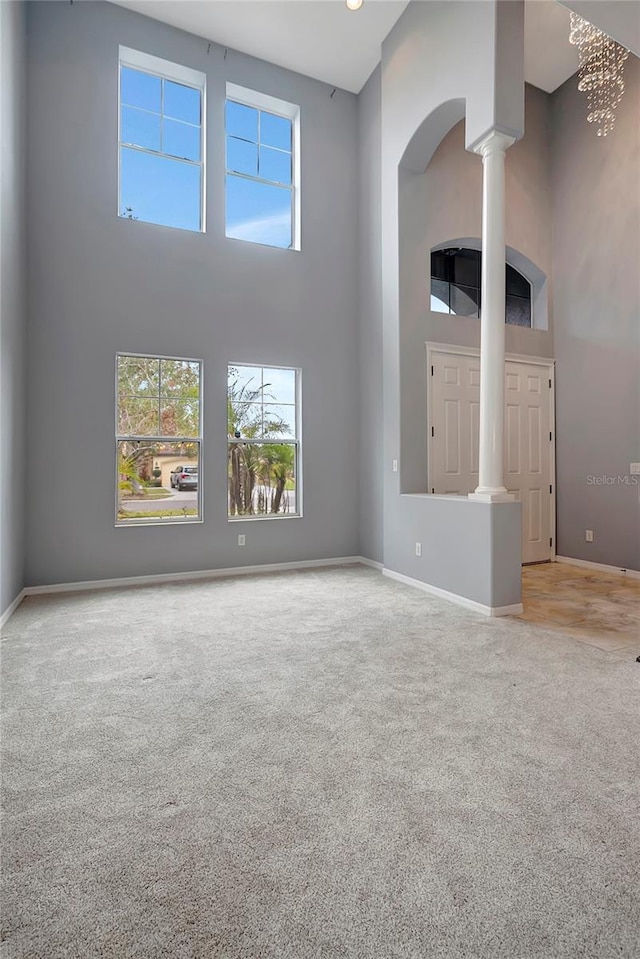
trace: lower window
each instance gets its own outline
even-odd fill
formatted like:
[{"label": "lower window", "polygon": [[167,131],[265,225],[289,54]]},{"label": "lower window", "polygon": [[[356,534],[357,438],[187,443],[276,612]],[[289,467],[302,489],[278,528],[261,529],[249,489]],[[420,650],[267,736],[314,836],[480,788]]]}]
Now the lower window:
[{"label": "lower window", "polygon": [[116,525],[164,524],[201,521],[201,488],[202,418],[201,389],[202,364],[198,360],[130,354],[117,354],[116,361]]},{"label": "lower window", "polygon": [[199,469],[200,443],[150,443],[143,440],[127,441],[118,441],[118,523],[133,523],[196,520],[200,518],[199,499]]},{"label": "lower window", "polygon": [[228,464],[229,516],[259,516],[298,515],[299,511],[296,492],[296,470],[297,450],[293,444],[264,444],[235,442],[229,444]]},{"label": "lower window", "polygon": [[299,424],[299,371],[294,369],[233,365],[228,368],[228,514],[229,518],[276,517],[301,515]]}]

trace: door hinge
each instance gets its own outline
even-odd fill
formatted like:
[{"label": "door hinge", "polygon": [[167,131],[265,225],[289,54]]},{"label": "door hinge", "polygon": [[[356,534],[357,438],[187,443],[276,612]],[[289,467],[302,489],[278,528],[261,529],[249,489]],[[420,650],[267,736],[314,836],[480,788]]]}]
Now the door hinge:
[{"label": "door hinge", "polygon": [[550,537],[549,544],[551,548],[553,544],[553,539],[551,538]]},{"label": "door hinge", "polygon": [[553,485],[550,485],[549,490],[551,495],[553,491],[552,486]]},{"label": "door hinge", "polygon": [[549,436],[550,441],[552,441],[552,431],[551,433],[550,431]]},{"label": "door hinge", "polygon": [[436,493],[435,492],[435,488],[432,487],[432,494]]},{"label": "door hinge", "polygon": [[431,430],[431,435],[433,438],[435,434],[434,430],[434,427],[432,425]]},{"label": "door hinge", "polygon": [[434,367],[435,366],[431,365],[431,374],[433,377],[434,373]]},{"label": "door hinge", "polygon": [[552,381],[550,377],[548,381],[549,388],[551,388],[552,384]]}]

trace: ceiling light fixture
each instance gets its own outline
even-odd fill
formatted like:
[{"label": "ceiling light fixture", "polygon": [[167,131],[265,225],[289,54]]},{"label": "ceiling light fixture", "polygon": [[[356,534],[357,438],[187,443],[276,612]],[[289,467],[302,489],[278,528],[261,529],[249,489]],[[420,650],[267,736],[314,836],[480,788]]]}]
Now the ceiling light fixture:
[{"label": "ceiling light fixture", "polygon": [[578,47],[579,64],[578,77],[578,89],[587,94],[588,107],[587,120],[598,125],[597,136],[606,136],[612,131],[616,117],[615,111],[622,98],[624,91],[624,63],[630,52],[607,35],[572,11],[570,17],[570,43]]},{"label": "ceiling light fixture", "polygon": [[363,5],[364,0],[346,0],[346,5],[349,10],[354,11],[359,10]]}]

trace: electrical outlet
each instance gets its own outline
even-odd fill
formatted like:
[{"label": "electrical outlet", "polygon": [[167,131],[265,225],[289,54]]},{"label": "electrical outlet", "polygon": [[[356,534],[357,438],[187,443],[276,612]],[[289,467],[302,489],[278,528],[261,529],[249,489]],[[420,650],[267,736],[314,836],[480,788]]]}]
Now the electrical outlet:
[{"label": "electrical outlet", "polygon": [[586,530],[585,532],[585,536],[586,542],[593,542],[594,538],[593,530]]},{"label": "electrical outlet", "polygon": [[416,541],[415,548],[415,553],[417,557],[421,557],[422,553],[422,548],[421,543],[417,542]]},{"label": "electrical outlet", "polygon": [[398,471],[398,461],[397,459],[393,459],[392,464],[392,471],[395,473],[399,472]]},{"label": "electrical outlet", "polygon": [[239,534],[238,537],[238,546],[245,546],[246,544],[246,538],[245,534]]}]

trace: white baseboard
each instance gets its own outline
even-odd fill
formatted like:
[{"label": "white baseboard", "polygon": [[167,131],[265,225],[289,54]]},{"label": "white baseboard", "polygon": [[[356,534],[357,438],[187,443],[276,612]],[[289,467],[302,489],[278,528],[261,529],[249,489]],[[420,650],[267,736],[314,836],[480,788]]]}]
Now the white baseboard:
[{"label": "white baseboard", "polygon": [[26,587],[2,616],[1,625],[5,624],[25,596],[30,596],[165,584],[286,571],[355,565],[363,565],[380,571],[383,575],[486,616],[499,616],[520,614],[524,609],[521,604],[499,607],[490,607],[383,567],[381,563],[362,556],[350,556],[323,559],[184,572],[177,573],[157,574]]},{"label": "white baseboard", "polygon": [[2,614],[0,617],[0,630],[7,623],[15,611],[21,603],[27,594],[25,589],[22,589],[13,601]]},{"label": "white baseboard", "polygon": [[640,579],[640,570],[629,569],[582,560],[580,559],[556,555],[553,561],[559,563],[616,574],[635,579]]},{"label": "white baseboard", "polygon": [[433,595],[483,615],[493,617],[512,615],[517,615],[523,612],[523,604],[515,604],[499,607],[490,607],[462,596],[431,585],[386,568],[381,571],[385,576]]},{"label": "white baseboard", "polygon": [[26,596],[127,587],[132,587],[177,582],[213,579],[217,578],[324,567],[334,567],[361,564],[360,556],[351,556],[315,560],[215,569],[163,574],[156,574],[137,576],[26,587],[23,592]]}]

